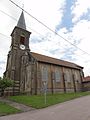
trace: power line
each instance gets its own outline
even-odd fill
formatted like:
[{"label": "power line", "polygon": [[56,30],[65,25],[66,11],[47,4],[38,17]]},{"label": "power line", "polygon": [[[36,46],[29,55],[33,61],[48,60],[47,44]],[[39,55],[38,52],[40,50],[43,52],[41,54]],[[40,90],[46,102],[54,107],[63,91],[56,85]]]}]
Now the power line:
[{"label": "power line", "polygon": [[[1,12],[9,17],[14,20],[16,21],[18,20],[5,12],[1,10],[0,11]],[[44,37],[42,34],[31,28],[27,26],[27,27],[33,31],[34,32]],[[3,34],[5,37],[6,35]],[[21,22],[21,24],[22,24],[22,23]],[[0,33],[1,34],[3,33]]]},{"label": "power line", "polygon": [[[5,12],[1,10],[0,9],[1,12],[9,17],[14,20],[17,21],[15,18]],[[31,28],[30,29],[41,36],[46,37],[44,36],[40,33],[36,31]],[[2,35],[9,38],[9,37],[2,33],[0,33]],[[75,55],[81,57],[79,56],[83,57],[80,55],[79,55],[75,54]],[[63,48],[65,47],[61,46],[59,46]],[[72,51],[69,52],[74,53]],[[49,40],[51,39],[46,38]],[[60,43],[61,42],[57,43],[60,44]],[[29,28],[29,27],[28,26],[28,28]],[[41,37],[41,39],[42,39],[42,38]],[[85,53],[84,52],[84,54],[85,54]]]},{"label": "power line", "polygon": [[49,27],[42,22],[32,15],[25,10],[21,8],[21,7],[11,0],[8,0],[11,2],[16,6],[21,9],[30,16],[41,24],[49,30],[60,37],[61,38],[63,39],[70,44],[80,50],[84,53],[88,54],[89,56],[90,54],[78,47],[74,44],[67,40],[67,39],[60,35]]},{"label": "power line", "polygon": [[2,33],[0,33],[1,35],[7,37],[5,38],[10,38],[10,37]]},{"label": "power line", "polygon": [[[14,20],[16,21],[18,20],[7,13],[1,10],[0,11],[1,12],[9,17]],[[32,30],[32,31],[40,35],[41,36],[45,37],[45,36],[33,29],[28,26],[26,27]],[[6,36],[5,34],[1,33],[0,34],[3,34],[1,35]],[[49,40],[48,37],[47,39]],[[21,22],[21,24],[22,24],[22,23]],[[9,36],[7,36],[7,37],[8,37]]]},{"label": "power line", "polygon": [[[2,33],[0,33],[2,35],[8,38],[10,38],[10,37]],[[80,55],[75,55],[81,57],[83,56]],[[61,47],[63,48],[62,45]]]},{"label": "power line", "polygon": [[[0,11],[1,12],[9,17],[14,20],[16,21],[18,20],[5,12],[1,10]],[[45,36],[33,29],[28,27],[27,25],[27,27],[33,31],[41,36],[43,36],[45,39]],[[10,37],[2,33],[0,33],[2,35],[6,37],[10,38]],[[75,55],[80,57],[81,56],[82,58],[82,55],[79,55],[75,54]],[[50,41],[50,39],[48,37],[47,39]],[[60,47],[65,48],[63,46]],[[74,53],[72,51],[69,52]],[[84,54],[86,54],[85,52]],[[41,39],[42,39],[42,38],[41,37]],[[59,43],[60,45],[60,42]],[[89,55],[89,54],[88,53],[88,55]]]},{"label": "power line", "polygon": [[[5,38],[10,38],[10,37],[2,33],[0,33],[1,35],[7,37]],[[80,55],[75,54],[75,55],[83,58],[83,57],[84,56]],[[65,48],[63,46],[60,47]],[[72,50],[71,52],[73,53]],[[60,42],[59,41],[59,43],[60,43]]]},{"label": "power line", "polygon": [[15,18],[1,10],[0,9],[0,13],[1,11],[2,13],[7,15],[9,17],[15,20],[17,20]]}]

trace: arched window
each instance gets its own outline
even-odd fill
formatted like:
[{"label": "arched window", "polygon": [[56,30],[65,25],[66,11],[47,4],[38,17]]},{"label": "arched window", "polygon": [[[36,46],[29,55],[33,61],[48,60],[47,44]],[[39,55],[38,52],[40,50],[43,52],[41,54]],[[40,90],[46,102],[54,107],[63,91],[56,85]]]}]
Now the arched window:
[{"label": "arched window", "polygon": [[74,74],[75,81],[81,83],[80,72],[79,71],[75,71]]},{"label": "arched window", "polygon": [[71,82],[71,76],[70,72],[71,74],[70,70],[66,70],[65,75],[65,79],[67,82]]},{"label": "arched window", "polygon": [[60,82],[60,71],[59,70],[55,70],[55,80],[56,82]]},{"label": "arched window", "polygon": [[48,70],[46,66],[43,66],[41,71],[42,75],[42,81],[48,81]]},{"label": "arched window", "polygon": [[20,37],[20,44],[25,45],[25,37],[26,36],[22,35]]}]

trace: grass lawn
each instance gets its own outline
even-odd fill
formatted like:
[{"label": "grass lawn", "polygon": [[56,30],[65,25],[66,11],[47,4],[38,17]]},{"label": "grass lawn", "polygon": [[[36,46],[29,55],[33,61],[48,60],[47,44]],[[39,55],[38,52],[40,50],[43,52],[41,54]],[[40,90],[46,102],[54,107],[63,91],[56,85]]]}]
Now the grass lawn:
[{"label": "grass lawn", "polygon": [[35,108],[42,108],[53,105],[59,103],[61,103],[72,99],[76,99],[75,98],[87,95],[90,95],[90,92],[80,92],[78,93],[68,93],[64,94],[66,93],[55,94],[51,95],[53,94],[47,94],[46,99],[46,105],[45,102],[45,96],[43,95],[37,95],[27,96],[23,95],[19,96],[12,96],[8,98],[10,99],[17,102],[30,106],[34,107]]},{"label": "grass lawn", "polygon": [[10,106],[5,103],[1,102],[0,103],[0,116],[5,115],[12,114],[20,112],[20,110],[17,110],[17,109]]}]

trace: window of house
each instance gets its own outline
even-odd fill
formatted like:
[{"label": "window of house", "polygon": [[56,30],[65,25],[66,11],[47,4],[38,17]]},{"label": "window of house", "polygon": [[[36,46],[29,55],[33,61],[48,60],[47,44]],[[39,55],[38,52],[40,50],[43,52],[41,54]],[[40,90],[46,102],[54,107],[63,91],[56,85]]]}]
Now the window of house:
[{"label": "window of house", "polygon": [[43,66],[42,69],[42,81],[48,81],[48,71],[47,67]]},{"label": "window of house", "polygon": [[25,37],[24,36],[20,36],[20,44],[24,45],[25,43]]},{"label": "window of house", "polygon": [[60,71],[59,70],[55,70],[55,80],[56,82],[60,82]]}]

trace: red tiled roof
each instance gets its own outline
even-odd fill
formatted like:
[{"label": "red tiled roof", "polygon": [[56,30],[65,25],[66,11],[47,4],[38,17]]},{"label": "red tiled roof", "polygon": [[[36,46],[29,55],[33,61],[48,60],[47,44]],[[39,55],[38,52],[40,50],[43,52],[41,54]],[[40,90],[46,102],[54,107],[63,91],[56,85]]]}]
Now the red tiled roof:
[{"label": "red tiled roof", "polygon": [[76,64],[66,61],[54,58],[48,56],[42,55],[37,53],[31,52],[31,54],[37,61],[46,63],[58,65],[67,67],[79,69],[83,69],[84,68]]},{"label": "red tiled roof", "polygon": [[85,78],[84,76],[84,81],[90,81],[90,76],[86,76]]}]

